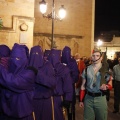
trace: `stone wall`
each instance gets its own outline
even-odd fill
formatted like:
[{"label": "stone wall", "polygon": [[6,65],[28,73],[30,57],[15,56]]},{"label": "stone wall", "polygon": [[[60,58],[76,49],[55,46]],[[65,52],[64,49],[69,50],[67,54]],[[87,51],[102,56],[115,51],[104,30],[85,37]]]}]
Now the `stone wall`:
[{"label": "stone wall", "polygon": [[[67,11],[67,14],[64,20],[60,21],[54,21],[54,42],[57,49],[64,49],[62,48],[66,45],[69,46],[72,50],[72,55],[75,55],[76,52],[80,53],[82,57],[83,56],[90,56],[94,45],[94,20],[95,0],[54,0],[55,2],[55,9],[56,13],[62,4],[64,5]],[[50,43],[51,37],[52,21],[42,17],[42,15],[39,10],[39,2],[42,0],[36,0],[35,3],[35,17],[34,36],[34,45],[40,45],[43,47],[43,51],[45,49],[50,49],[50,47],[51,41]],[[48,7],[47,14],[51,12],[52,6],[52,0],[46,0],[47,3],[48,1]]]},{"label": "stone wall", "polygon": [[[16,43],[25,44],[30,48],[32,45],[33,47],[33,35],[34,17],[34,0],[0,0],[0,17],[2,18],[4,27],[1,29],[0,30],[0,44],[5,44],[12,48],[13,44]],[[21,25],[23,29],[20,29],[20,27]]]},{"label": "stone wall", "polygon": [[[39,10],[39,2],[42,0],[0,0],[0,16],[3,20],[3,22],[4,28],[0,29],[0,44],[5,44],[7,45],[11,48],[15,42],[23,44],[26,44],[29,48],[33,46],[34,45],[40,45],[43,47],[43,51],[45,49],[50,49],[51,43],[51,41],[52,21],[44,18],[43,17]],[[54,44],[57,48],[58,49],[63,49],[63,47],[67,45],[68,46],[72,49],[72,55],[75,55],[77,52],[81,54],[81,56],[90,56],[92,50],[94,45],[94,20],[95,0],[54,0],[55,2],[55,7],[56,15],[61,5],[64,5],[66,9],[67,13],[67,14],[64,20],[60,21],[54,21]],[[47,3],[48,1],[48,7],[47,14],[51,12],[52,6],[52,0],[46,0]],[[25,31],[21,31],[20,26],[22,26],[24,24],[29,28]],[[33,30],[34,31],[34,39],[33,37]]]}]

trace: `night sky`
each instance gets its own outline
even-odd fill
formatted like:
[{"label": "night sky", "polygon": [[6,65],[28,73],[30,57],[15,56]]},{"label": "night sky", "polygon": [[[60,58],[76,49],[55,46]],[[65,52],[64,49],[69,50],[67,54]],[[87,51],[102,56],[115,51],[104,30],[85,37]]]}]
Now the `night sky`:
[{"label": "night sky", "polygon": [[[115,31],[120,31],[120,0],[95,0],[96,4],[95,2],[95,39],[99,38],[101,32],[102,33],[104,31],[108,32]],[[109,41],[111,40],[107,40],[107,39],[104,41]]]}]

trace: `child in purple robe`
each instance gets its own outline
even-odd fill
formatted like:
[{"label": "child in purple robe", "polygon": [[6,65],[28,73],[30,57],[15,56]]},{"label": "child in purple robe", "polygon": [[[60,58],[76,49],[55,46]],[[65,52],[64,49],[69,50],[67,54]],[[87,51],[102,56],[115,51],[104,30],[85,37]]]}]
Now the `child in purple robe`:
[{"label": "child in purple robe", "polygon": [[8,71],[3,67],[5,66],[0,65],[0,83],[3,87],[1,93],[1,103],[3,113],[2,120],[34,120],[32,113],[33,113],[33,96],[35,77],[35,71],[34,73],[33,69],[29,69],[27,68],[28,64],[28,48],[24,45],[20,45],[15,43],[12,49],[10,57],[9,64],[10,65]]}]

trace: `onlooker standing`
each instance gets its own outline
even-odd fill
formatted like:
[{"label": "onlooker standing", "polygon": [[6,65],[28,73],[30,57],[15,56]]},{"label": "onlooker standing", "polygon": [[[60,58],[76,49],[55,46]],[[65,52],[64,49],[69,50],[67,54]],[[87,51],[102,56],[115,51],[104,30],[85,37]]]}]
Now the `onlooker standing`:
[{"label": "onlooker standing", "polygon": [[75,56],[76,61],[78,66],[79,74],[79,78],[76,84],[76,96],[79,96],[79,91],[82,83],[82,79],[81,75],[84,69],[85,69],[85,65],[84,61],[80,58],[80,54],[78,53],[76,53]]},{"label": "onlooker standing", "polygon": [[114,109],[113,113],[115,113],[119,112],[119,108],[120,98],[120,58],[118,58],[119,64],[118,64],[113,67],[113,71],[114,83]]},{"label": "onlooker standing", "polygon": [[118,58],[114,58],[113,63],[113,67],[119,63],[118,60]]}]

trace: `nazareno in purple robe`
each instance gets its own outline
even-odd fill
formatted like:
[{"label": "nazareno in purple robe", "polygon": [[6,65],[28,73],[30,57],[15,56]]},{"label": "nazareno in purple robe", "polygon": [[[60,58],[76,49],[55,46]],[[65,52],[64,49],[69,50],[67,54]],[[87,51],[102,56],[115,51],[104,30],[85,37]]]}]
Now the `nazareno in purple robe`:
[{"label": "nazareno in purple robe", "polygon": [[72,113],[70,113],[71,115],[70,114],[71,118],[73,115],[73,119],[75,119],[75,107],[76,99],[75,88],[75,84],[74,83],[76,83],[78,81],[79,77],[79,72],[77,64],[75,59],[72,58],[71,53],[71,49],[67,46],[65,46],[62,51],[62,53],[61,62],[67,64],[67,65],[69,68],[71,75],[73,83],[73,96],[72,105],[71,109]]},{"label": "nazareno in purple robe", "polygon": [[3,68],[4,67],[0,65],[0,84],[5,87],[3,88],[1,94],[1,101],[2,109],[4,114],[2,120],[33,120],[32,111],[33,113],[33,94],[35,78],[35,73],[31,70],[27,69],[28,61],[28,48],[24,45],[20,45],[15,43],[12,49],[10,57],[10,64],[9,71]]},{"label": "nazareno in purple robe", "polygon": [[[10,48],[6,45],[0,45],[0,64],[3,65],[7,70],[8,68],[8,62],[10,55]],[[1,92],[2,86],[0,84],[0,104],[1,102]],[[1,104],[0,107],[0,115],[2,111],[1,110]]]},{"label": "nazareno in purple robe", "polygon": [[69,68],[65,65],[60,62],[61,52],[62,51],[58,50],[52,49],[48,58],[49,58],[49,60],[52,64],[54,68],[55,71],[57,84],[56,87],[53,92],[54,100],[54,106],[55,120],[64,120],[63,112],[62,107],[62,103],[63,99],[67,101],[72,101],[73,92],[72,81],[72,77],[71,79]]},{"label": "nazareno in purple robe", "polygon": [[43,52],[40,46],[35,46],[31,48],[30,55],[30,66],[31,66],[35,67],[38,71],[38,73],[36,79],[35,89],[34,94],[34,108],[35,116],[36,120],[52,120],[52,103],[51,99],[52,95],[52,92],[56,85],[55,77],[55,73],[51,63],[49,61],[45,60],[44,59]]}]

